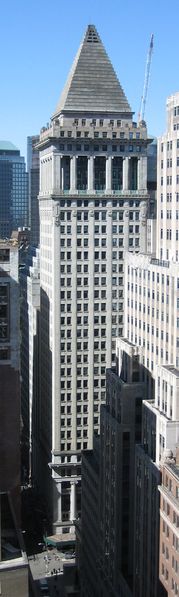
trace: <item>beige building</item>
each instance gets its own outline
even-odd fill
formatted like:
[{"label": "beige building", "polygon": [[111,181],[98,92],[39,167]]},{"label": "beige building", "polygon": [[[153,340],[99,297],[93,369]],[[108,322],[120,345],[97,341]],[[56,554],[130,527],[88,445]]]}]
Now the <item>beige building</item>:
[{"label": "beige building", "polygon": [[177,450],[176,459],[172,459],[172,451],[168,451],[168,455],[165,455],[163,466],[161,467],[162,473],[162,483],[159,488],[160,494],[160,552],[159,573],[161,581],[165,587],[168,597],[172,597],[179,594],[179,463],[178,448]]},{"label": "beige building", "polygon": [[[134,594],[138,597],[163,594],[162,588],[158,586],[157,571],[155,565],[158,561],[159,539],[159,502],[157,494],[157,486],[160,482],[160,468],[165,453],[172,450],[173,458],[177,459],[177,446],[179,442],[179,401],[178,390],[179,368],[179,277],[178,254],[178,229],[179,173],[179,92],[167,99],[167,132],[158,141],[157,229],[157,240],[156,255],[144,254],[137,256],[127,254],[125,262],[125,305],[124,340],[117,340],[117,353],[120,369],[123,358],[123,353],[129,343],[137,347],[144,378],[147,384],[147,396],[149,400],[144,401],[142,446],[137,449],[136,456],[135,536],[134,581]],[[167,590],[175,592],[175,580],[173,576]],[[161,583],[166,587],[167,563],[164,575],[160,574]],[[172,551],[169,556],[172,561]],[[146,495],[148,502],[146,507]]]},{"label": "beige building", "polygon": [[146,252],[147,242],[147,209],[148,203],[147,180],[147,130],[144,122],[139,128],[132,118],[132,111],[94,25],[89,25],[81,44],[55,112],[47,129],[42,129],[38,146],[40,154],[40,191],[39,196],[40,218],[40,388],[39,439],[39,469],[38,482],[49,503],[55,530],[70,529],[80,507],[80,472],[81,450],[93,448],[93,432],[98,433],[100,420],[100,406],[105,400],[105,378],[106,368],[115,363],[116,337],[122,336],[124,311],[124,251]]}]

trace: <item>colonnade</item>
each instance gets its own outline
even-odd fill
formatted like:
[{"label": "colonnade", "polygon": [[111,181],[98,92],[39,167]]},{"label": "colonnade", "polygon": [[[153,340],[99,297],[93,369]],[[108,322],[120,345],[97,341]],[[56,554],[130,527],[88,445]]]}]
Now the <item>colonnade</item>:
[{"label": "colonnade", "polygon": [[[52,162],[52,189],[61,190],[69,190],[72,194],[80,188],[77,179],[77,172],[79,156],[75,155],[71,156],[61,156],[57,153],[54,152]],[[147,186],[147,159],[144,155],[139,158],[126,156],[128,157],[122,157],[121,180],[120,190],[124,191],[135,190],[146,190]],[[97,188],[95,181],[95,159],[97,160],[98,156],[86,156],[86,177],[87,181],[86,188],[81,189],[93,194]],[[100,190],[108,192],[115,190],[113,176],[113,160],[117,156],[110,156],[102,158],[105,160],[104,179],[105,183]],[[131,174],[132,160],[137,160],[136,165],[136,184],[132,186],[131,181]],[[43,187],[43,178],[42,181],[42,190],[46,190]]]}]

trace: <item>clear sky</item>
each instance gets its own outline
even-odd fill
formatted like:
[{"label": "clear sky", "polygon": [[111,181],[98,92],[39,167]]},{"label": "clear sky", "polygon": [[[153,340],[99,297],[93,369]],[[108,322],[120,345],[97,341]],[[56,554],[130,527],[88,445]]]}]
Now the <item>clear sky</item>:
[{"label": "clear sky", "polygon": [[96,26],[115,69],[132,109],[138,114],[143,87],[146,61],[151,33],[154,33],[154,48],[146,110],[146,118],[149,134],[159,136],[165,129],[165,111],[166,97],[179,90],[179,0],[65,0],[5,0],[0,1],[0,68],[1,80],[0,103],[0,139],[12,141],[21,151],[22,155],[26,155],[26,139],[28,135],[37,134],[42,126],[47,123],[55,108],[61,91],[84,32],[89,22]]}]

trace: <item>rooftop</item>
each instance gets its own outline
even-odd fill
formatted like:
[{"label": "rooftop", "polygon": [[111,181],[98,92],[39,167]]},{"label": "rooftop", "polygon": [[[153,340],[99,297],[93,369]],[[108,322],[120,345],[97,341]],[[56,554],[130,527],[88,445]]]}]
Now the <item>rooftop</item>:
[{"label": "rooftop", "polygon": [[68,112],[106,113],[126,114],[131,115],[131,108],[129,104],[112,65],[97,31],[94,25],[89,25],[87,29],[74,61],[64,88],[61,95],[56,109],[53,118],[57,117],[61,113]]},{"label": "rooftop", "polygon": [[22,541],[22,536],[17,528],[15,519],[14,514],[12,502],[9,494],[1,492],[0,494],[1,512],[1,522],[2,520],[0,537],[1,543],[1,553],[0,570],[7,568],[21,566],[27,566],[27,560]]},{"label": "rooftop", "polygon": [[12,152],[16,151],[19,151],[17,147],[12,143],[10,141],[0,140],[0,151],[7,151],[9,152],[14,151]]},{"label": "rooftop", "polygon": [[163,365],[163,367],[162,368],[168,371],[174,375],[178,378],[179,376],[179,369],[177,369],[172,365]]}]

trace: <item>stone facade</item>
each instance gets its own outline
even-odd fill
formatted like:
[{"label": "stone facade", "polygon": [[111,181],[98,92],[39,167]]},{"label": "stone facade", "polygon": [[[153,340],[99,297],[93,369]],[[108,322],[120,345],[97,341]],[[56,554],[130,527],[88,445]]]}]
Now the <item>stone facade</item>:
[{"label": "stone facade", "polygon": [[[80,507],[80,450],[93,448],[93,432],[98,433],[100,420],[100,404],[105,402],[105,372],[115,361],[116,336],[123,335],[123,314],[124,254],[126,250],[133,252],[145,252],[147,245],[147,209],[148,203],[147,180],[147,131],[145,126],[139,127],[132,121],[132,112],[103,47],[95,28],[89,27],[81,46],[59,104],[47,130],[42,130],[38,147],[40,152],[40,191],[39,195],[40,215],[40,315],[41,322],[40,407],[41,461],[39,479],[45,494],[54,495],[53,512],[54,528],[59,529],[74,519],[77,512],[69,504],[76,503],[78,512]],[[105,71],[115,80],[116,98],[114,103],[113,89],[104,84]],[[90,85],[87,99],[85,95],[86,74],[90,70]],[[70,483],[73,479],[79,482],[74,486],[78,499],[72,499],[72,487]],[[47,462],[52,473],[51,482],[48,473]],[[78,109],[75,102],[78,93]],[[84,107],[80,107],[84,99]]]}]

